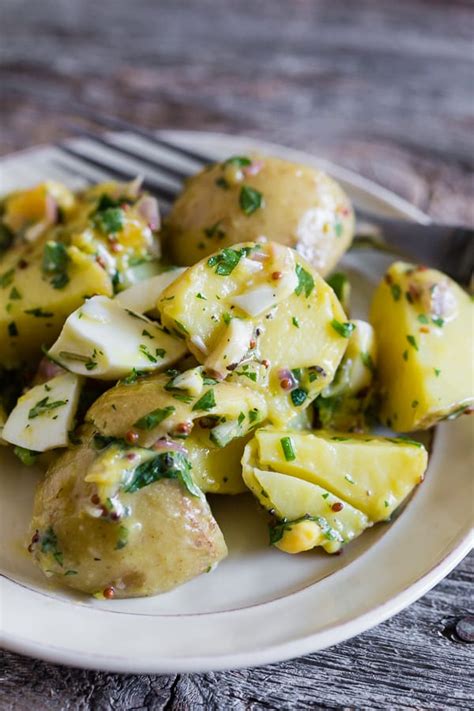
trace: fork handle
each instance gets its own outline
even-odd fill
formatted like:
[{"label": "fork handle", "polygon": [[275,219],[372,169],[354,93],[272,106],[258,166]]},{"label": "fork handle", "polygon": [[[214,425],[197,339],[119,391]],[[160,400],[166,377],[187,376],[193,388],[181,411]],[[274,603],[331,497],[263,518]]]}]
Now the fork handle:
[{"label": "fork handle", "polygon": [[443,225],[434,223],[422,224],[371,215],[366,218],[363,213],[359,213],[363,218],[363,225],[358,226],[357,234],[359,241],[364,235],[364,229],[375,232],[376,237],[375,241],[382,249],[393,250],[413,261],[437,268],[446,273],[460,283],[466,285],[470,283],[474,269],[474,230],[466,227]]}]

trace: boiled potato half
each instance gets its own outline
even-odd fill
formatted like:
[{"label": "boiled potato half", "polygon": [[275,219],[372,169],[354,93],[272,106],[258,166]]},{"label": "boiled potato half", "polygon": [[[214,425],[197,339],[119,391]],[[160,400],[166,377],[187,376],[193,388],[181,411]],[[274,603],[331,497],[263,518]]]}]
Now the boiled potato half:
[{"label": "boiled potato half", "polygon": [[[146,377],[132,378],[132,382],[122,382],[104,393],[91,407],[85,418],[104,436],[128,437],[131,441],[145,447],[153,445],[161,437],[173,436],[184,439],[191,433],[195,422],[204,418],[209,428],[209,435],[217,446],[225,446],[236,437],[244,436],[259,423],[266,420],[267,411],[265,398],[254,390],[235,383],[219,382],[206,376],[201,367],[184,373],[176,371]],[[183,375],[188,375],[188,381],[183,379]]]},{"label": "boiled potato half", "polygon": [[256,466],[260,469],[267,469],[303,479],[326,489],[363,513],[373,522],[389,519],[392,513],[422,480],[427,466],[427,453],[423,445],[415,441],[371,435],[362,435],[317,431],[313,433],[287,431],[270,428],[260,428],[250,443]]},{"label": "boiled potato half", "polygon": [[66,318],[83,303],[84,299],[96,295],[109,296],[134,282],[135,271],[141,263],[151,264],[160,255],[160,245],[155,234],[160,222],[156,199],[141,193],[138,184],[107,183],[96,186],[74,196],[61,184],[48,182],[34,188],[9,194],[2,201],[0,219],[0,367],[15,368],[31,364],[40,355],[42,346],[49,347],[57,337]]},{"label": "boiled potato half", "polygon": [[206,168],[188,181],[166,220],[164,230],[166,245],[172,262],[181,265],[190,265],[221,248],[244,242],[265,238],[294,248],[322,275],[328,274],[351,244],[354,228],[354,217],[350,201],[339,185],[325,174],[312,168],[277,158],[260,156],[236,156]]},{"label": "boiled potato half", "polygon": [[254,438],[247,446],[243,458],[243,476],[245,483],[261,504],[277,521],[270,527],[270,541],[284,552],[297,553],[320,546],[328,553],[335,553],[344,545],[359,535],[371,524],[367,516],[344,500],[332,493],[326,488],[277,471],[259,468],[258,443]]},{"label": "boiled potato half", "polygon": [[346,348],[353,327],[346,322],[345,315],[333,291],[308,263],[293,250],[275,243],[260,244],[248,243],[222,250],[190,267],[164,291],[158,302],[163,325],[186,340],[188,347],[209,373],[220,379],[227,378],[257,390],[267,397],[270,419],[279,424],[285,424],[309,404],[332,380]]},{"label": "boiled potato half", "polygon": [[48,577],[55,582],[98,597],[117,598],[152,595],[169,590],[204,572],[209,572],[227,553],[224,539],[203,495],[195,486],[189,475],[189,463],[180,451],[159,452],[97,439],[92,429],[82,433],[82,443],[61,455],[51,467],[37,491],[31,528],[31,543],[29,548],[34,560]]},{"label": "boiled potato half", "polygon": [[375,330],[378,344],[378,375],[381,400],[381,417],[386,425],[399,432],[407,432],[430,427],[440,420],[454,417],[471,409],[474,404],[474,341],[472,334],[474,306],[468,294],[447,276],[438,271],[397,261],[390,267],[375,293],[371,307],[370,320]]}]

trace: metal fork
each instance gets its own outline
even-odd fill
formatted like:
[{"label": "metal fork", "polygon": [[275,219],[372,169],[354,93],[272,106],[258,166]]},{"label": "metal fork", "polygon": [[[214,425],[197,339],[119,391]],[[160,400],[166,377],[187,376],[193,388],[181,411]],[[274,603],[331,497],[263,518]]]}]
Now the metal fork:
[{"label": "metal fork", "polygon": [[[120,146],[106,135],[98,135],[72,126],[72,131],[79,137],[87,140],[88,149],[81,145],[62,142],[56,145],[63,155],[54,161],[70,174],[81,177],[90,183],[92,178],[91,172],[121,180],[132,180],[137,174],[144,175],[143,187],[156,196],[165,213],[182,188],[182,182],[196,171],[215,160],[210,156],[184,148],[160,137],[145,129],[135,127],[119,119],[93,116],[95,123],[105,128],[124,131],[133,137],[138,137],[143,141],[144,149],[159,148],[162,152],[159,160],[152,155],[130,147]],[[356,208],[358,227],[354,243],[356,247],[376,248],[393,253],[413,261],[440,269],[462,284],[469,285],[474,271],[474,230],[464,227],[435,224],[422,224],[380,216]],[[136,163],[138,168],[125,169],[117,165],[117,159],[126,161]],[[105,149],[110,159],[91,154],[94,146]],[[169,164],[166,160],[166,154],[178,159],[182,168]]]}]

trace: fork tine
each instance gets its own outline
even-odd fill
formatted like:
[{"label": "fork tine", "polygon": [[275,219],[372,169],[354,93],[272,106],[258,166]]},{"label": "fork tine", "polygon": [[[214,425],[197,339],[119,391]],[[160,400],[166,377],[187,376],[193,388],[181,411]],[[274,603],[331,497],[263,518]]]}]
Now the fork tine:
[{"label": "fork tine", "polygon": [[201,164],[208,164],[216,161],[212,157],[177,145],[157,136],[151,131],[134,125],[122,119],[114,118],[110,116],[97,114],[91,111],[82,111],[83,115],[88,117],[97,124],[111,129],[127,131],[140,136],[154,144],[167,149],[181,156],[195,161]]},{"label": "fork tine", "polygon": [[[84,154],[62,143],[56,145],[61,151],[86,165],[91,166],[116,179],[123,181],[128,181],[133,180],[136,175],[97,159]],[[142,184],[145,189],[151,192],[156,196],[164,200],[169,203],[175,200],[178,190],[173,190],[162,185],[155,180],[147,176],[144,180]]]},{"label": "fork tine", "polygon": [[185,179],[189,177],[191,173],[188,171],[178,169],[157,161],[146,156],[142,153],[123,146],[119,145],[108,139],[77,127],[71,125],[71,130],[80,137],[86,138],[119,154],[139,161],[149,168],[168,174],[172,178],[178,179],[181,183]]}]

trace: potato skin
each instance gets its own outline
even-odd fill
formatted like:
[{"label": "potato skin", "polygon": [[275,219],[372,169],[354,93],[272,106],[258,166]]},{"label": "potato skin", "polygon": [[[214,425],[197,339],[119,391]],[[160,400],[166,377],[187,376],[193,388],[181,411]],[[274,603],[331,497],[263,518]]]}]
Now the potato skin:
[{"label": "potato skin", "polygon": [[[338,184],[326,175],[307,166],[296,164],[277,158],[256,156],[252,160],[252,165],[240,168],[231,164],[219,163],[205,169],[189,180],[185,188],[174,204],[165,222],[164,237],[171,261],[180,265],[191,265],[218,249],[241,242],[254,241],[261,237],[293,247],[322,275],[328,274],[351,244],[354,230],[354,215],[348,198]],[[241,191],[247,186],[262,194],[262,206],[250,214],[245,214],[240,204]]]},{"label": "potato skin", "polygon": [[[206,571],[226,556],[227,550],[222,534],[212,515],[204,497],[191,496],[177,480],[162,479],[133,493],[120,493],[120,503],[131,508],[131,515],[117,522],[89,515],[85,508],[95,492],[93,485],[85,481],[84,477],[97,455],[90,438],[77,448],[65,452],[50,468],[45,479],[37,490],[31,527],[32,541],[30,550],[36,563],[54,582],[91,594],[99,594],[112,587],[115,597],[121,598],[152,595],[169,590]],[[127,543],[121,548],[118,544],[122,525],[128,528]]]}]

